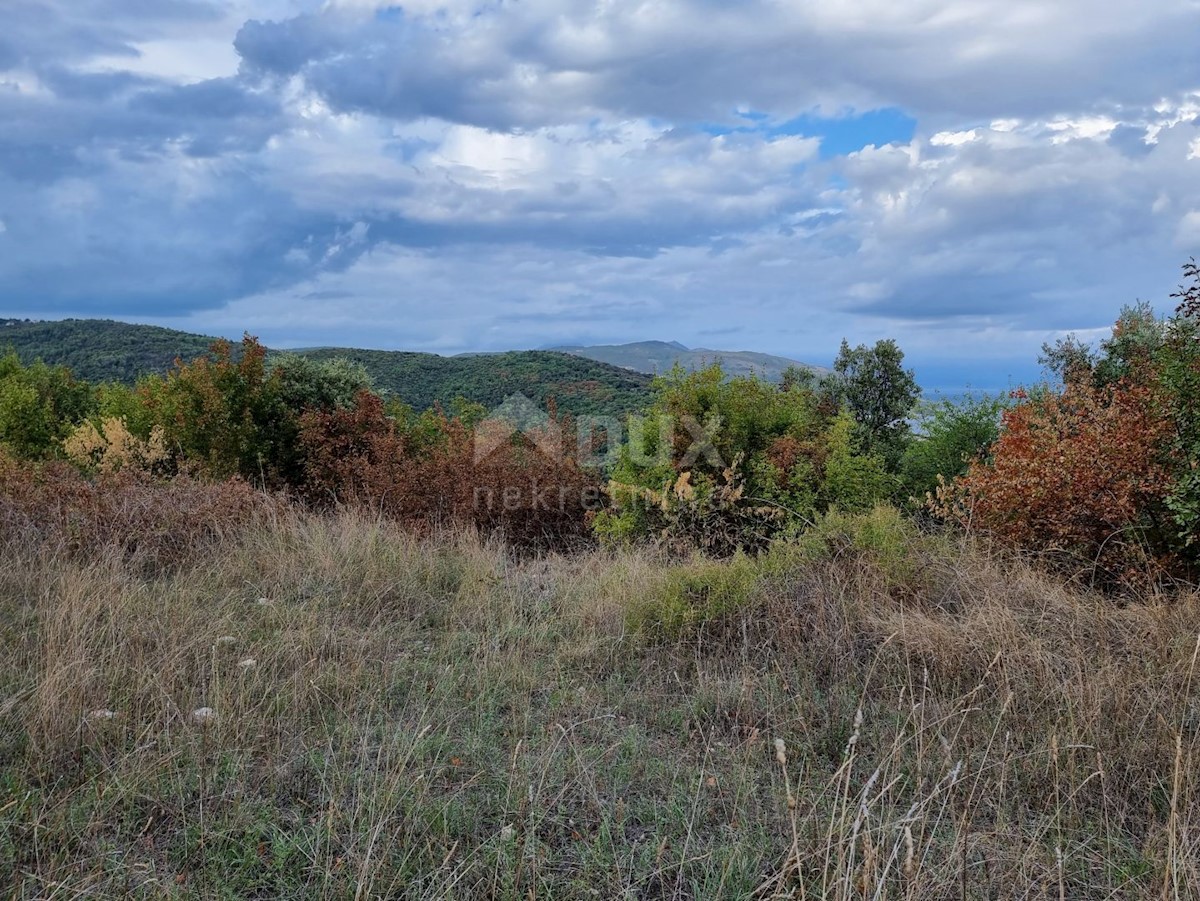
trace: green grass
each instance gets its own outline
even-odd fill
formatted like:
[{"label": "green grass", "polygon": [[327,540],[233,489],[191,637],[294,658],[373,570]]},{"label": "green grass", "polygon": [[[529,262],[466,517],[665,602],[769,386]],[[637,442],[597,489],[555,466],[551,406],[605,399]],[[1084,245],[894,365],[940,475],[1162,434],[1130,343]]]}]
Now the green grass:
[{"label": "green grass", "polygon": [[[1024,566],[958,540],[907,535],[912,566],[899,565],[896,524],[880,512],[825,525],[823,536],[757,560],[673,561],[641,549],[522,559],[467,534],[419,539],[362,516],[296,517],[228,539],[180,570],[150,575],[110,558],[77,563],[30,545],[0,547],[0,876],[12,897],[689,898],[1195,897],[1200,889],[1195,762],[1197,693],[1193,679],[1200,601],[1192,595],[1121,606],[1053,584]],[[646,604],[720,596],[669,633],[643,627]],[[200,705],[216,710],[216,723],[199,728],[188,717]]]}]

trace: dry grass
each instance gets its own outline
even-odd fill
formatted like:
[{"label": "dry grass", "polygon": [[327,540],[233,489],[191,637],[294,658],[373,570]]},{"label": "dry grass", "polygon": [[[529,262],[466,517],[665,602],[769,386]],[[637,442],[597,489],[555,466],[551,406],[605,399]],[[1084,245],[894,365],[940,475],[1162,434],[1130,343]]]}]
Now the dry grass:
[{"label": "dry grass", "polygon": [[[196,548],[183,566],[148,571],[124,554],[73,555],[26,539],[0,549],[0,874],[13,897],[646,898],[1192,898],[1200,896],[1200,807],[1196,792],[1200,596],[1188,595],[1122,602],[1066,588],[968,541],[918,535],[885,515],[844,522],[757,561],[737,561],[737,609],[714,603],[704,580],[728,588],[711,563],[667,561],[647,551],[603,551],[526,559],[465,533],[418,539],[366,516],[283,516]],[[656,602],[676,606],[692,597],[705,615],[669,633],[646,628]],[[214,712],[205,725],[191,715],[202,706]]]}]

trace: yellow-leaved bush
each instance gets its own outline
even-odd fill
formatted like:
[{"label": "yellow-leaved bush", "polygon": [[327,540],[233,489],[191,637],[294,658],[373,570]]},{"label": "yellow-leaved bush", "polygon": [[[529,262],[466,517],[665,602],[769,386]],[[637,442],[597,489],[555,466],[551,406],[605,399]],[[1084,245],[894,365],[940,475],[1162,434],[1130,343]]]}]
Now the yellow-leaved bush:
[{"label": "yellow-leaved bush", "polygon": [[112,473],[127,468],[134,468],[150,472],[167,464],[170,459],[162,426],[154,426],[148,439],[142,439],[130,432],[124,419],[119,417],[109,417],[101,420],[98,426],[89,420],[77,426],[63,442],[63,451],[67,459],[83,469],[103,473]]}]

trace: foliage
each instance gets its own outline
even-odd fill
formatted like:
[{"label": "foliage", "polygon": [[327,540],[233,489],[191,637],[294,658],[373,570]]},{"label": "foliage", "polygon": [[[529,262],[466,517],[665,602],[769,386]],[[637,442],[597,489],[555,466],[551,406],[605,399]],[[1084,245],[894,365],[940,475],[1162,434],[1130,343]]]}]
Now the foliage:
[{"label": "foliage", "polygon": [[97,560],[109,552],[151,569],[178,565],[222,537],[256,523],[267,523],[279,510],[278,502],[239,480],[201,481],[182,474],[168,480],[157,479],[137,467],[103,470],[90,478],[63,461],[41,463],[19,460],[0,452],[0,536],[11,542],[31,537],[83,560]]},{"label": "foliage", "polygon": [[1020,396],[1020,403],[1005,414],[1004,430],[994,447],[993,461],[976,461],[966,476],[941,491],[937,507],[1034,550],[1063,551],[1103,569],[1108,577],[1127,583],[1138,576],[1187,575],[1200,563],[1200,353],[1200,326],[1191,299],[1200,296],[1200,270],[1191,262],[1183,270],[1195,283],[1178,291],[1181,303],[1173,316],[1160,319],[1143,303],[1123,309],[1110,335],[1094,354],[1072,338],[1046,349],[1044,358],[1064,381],[1061,389]]},{"label": "foliage", "polygon": [[439,405],[448,410],[459,397],[492,410],[510,395],[519,392],[544,409],[553,398],[559,409],[573,416],[609,416],[621,418],[644,407],[649,399],[649,376],[568,354],[545,351],[530,351],[441,357],[434,354],[345,348],[322,348],[303,351],[304,356],[319,361],[341,358],[364,367],[376,388],[420,412]]},{"label": "foliage", "polygon": [[1038,361],[1045,371],[1057,381],[1059,385],[1090,377],[1096,365],[1096,356],[1092,347],[1072,334],[1058,339],[1052,343],[1043,343]]},{"label": "foliage", "polygon": [[98,425],[90,421],[82,422],[62,443],[65,458],[82,469],[106,473],[113,473],[125,468],[134,468],[149,472],[162,472],[169,462],[170,456],[167,450],[163,431],[160,426],[154,426],[148,438],[142,439],[130,432],[123,418],[109,417],[101,420]]},{"label": "foliage", "polygon": [[318,360],[300,353],[271,354],[267,359],[269,374],[277,379],[276,392],[278,402],[293,411],[347,409],[353,406],[357,393],[374,388],[371,377],[365,366],[342,357],[334,357]]},{"label": "foliage", "polygon": [[1022,545],[1044,551],[1068,553],[1074,561],[1092,562],[1117,577],[1137,574],[1156,561],[1147,558],[1146,547],[1161,547],[1162,509],[1170,482],[1170,469],[1162,450],[1170,440],[1172,426],[1151,388],[1123,383],[1100,387],[1085,382],[1073,382],[1060,394],[1028,399],[1003,413],[1003,430],[993,449],[993,460],[972,462],[967,474],[939,493],[936,509]]},{"label": "foliage", "polygon": [[[596,530],[608,539],[655,537],[676,548],[701,547],[718,554],[760,549],[794,517],[809,517],[816,488],[789,477],[806,471],[801,464],[816,452],[822,421],[812,391],[786,390],[750,376],[727,379],[718,364],[703,370],[686,371],[679,366],[655,381],[655,400],[645,418],[631,424],[629,441],[621,449],[607,490],[615,509],[597,517]],[[798,498],[806,507],[791,512],[787,503]]]},{"label": "foliage", "polygon": [[369,378],[360,366],[341,360],[315,361],[289,354],[268,362],[266,349],[248,334],[236,351],[228,341],[215,342],[210,353],[185,364],[180,360],[164,378],[148,377],[138,384],[137,395],[153,426],[162,430],[165,441],[180,465],[197,469],[217,480],[237,475],[254,483],[275,488],[297,487],[304,477],[298,442],[301,416],[305,411],[337,409],[351,404],[356,394],[369,387]]},{"label": "foliage", "polygon": [[867,511],[894,493],[894,481],[887,471],[883,460],[878,457],[861,453],[858,443],[859,431],[846,410],[833,419],[827,434],[828,449],[825,464],[822,494],[825,500],[823,509],[840,509],[849,512]]},{"label": "foliage", "polygon": [[869,509],[857,512],[831,511],[818,517],[812,528],[794,542],[774,547],[767,561],[769,568],[788,574],[795,571],[794,563],[798,557],[806,567],[822,561],[839,560],[856,563],[874,571],[889,590],[920,586],[923,558],[935,544],[935,538],[920,532],[911,518],[892,505],[879,504]]},{"label": "foliage", "polygon": [[[1174,522],[1176,539],[1188,559],[1200,563],[1200,313],[1184,314],[1188,306],[1181,305],[1180,313],[1171,321],[1156,361],[1156,378],[1160,396],[1173,427],[1169,442],[1173,463],[1173,480],[1166,500]],[[1193,266],[1191,270],[1197,286],[1196,296],[1200,296],[1200,274]]]},{"label": "foliage", "polygon": [[[420,412],[440,404],[446,409],[458,396],[491,409],[513,392],[522,393],[543,407],[554,397],[561,411],[576,416],[592,415],[622,417],[643,407],[649,400],[650,376],[562,352],[536,351],[444,357],[428,353],[346,348],[313,348],[291,352],[267,351],[268,364],[278,357],[302,357],[321,363],[336,361],[343,367],[350,363],[362,366],[376,390],[394,396]],[[209,356],[214,338],[150,326],[102,320],[70,320],[43,322],[0,319],[0,352],[10,346],[27,365],[39,359],[70,368],[77,378],[93,383],[114,382],[132,385],[145,376],[163,376],[177,361]],[[234,361],[238,359],[240,344],[229,347]]]},{"label": "foliage", "polygon": [[265,365],[266,350],[249,335],[243,339],[240,355],[235,359],[230,342],[222,340],[213,343],[211,356],[199,357],[189,363],[178,362],[165,377],[144,380],[138,387],[140,397],[155,423],[162,428],[169,448],[178,460],[212,478],[223,479],[238,475],[266,483],[268,463],[274,456],[275,443],[283,437],[275,435],[275,387]]},{"label": "foliage", "polygon": [[44,459],[57,455],[61,441],[75,425],[90,413],[94,404],[94,396],[89,386],[75,380],[67,369],[38,361],[24,367],[14,352],[10,353],[0,357],[0,444],[18,456],[29,459]]},{"label": "foliage", "polygon": [[40,359],[50,364],[69,368],[76,378],[92,383],[117,382],[133,385],[141,376],[165,373],[177,359],[190,360],[207,354],[215,338],[152,326],[97,319],[69,319],[58,321],[0,320],[0,349],[10,347],[26,365]]},{"label": "foliage", "polygon": [[904,354],[893,339],[879,340],[872,348],[862,344],[852,349],[844,339],[834,365],[835,376],[823,382],[838,400],[848,406],[859,428],[863,451],[882,457],[889,467],[894,467],[904,450],[910,431],[907,419],[921,394],[912,370],[903,368]]},{"label": "foliage", "polygon": [[590,515],[601,496],[595,478],[582,469],[573,455],[569,423],[553,415],[543,429],[514,433],[493,420],[473,430],[462,421],[431,412],[405,424],[390,418],[380,397],[362,390],[349,410],[311,411],[302,417],[299,442],[304,456],[305,494],[314,504],[363,506],[419,528],[450,524],[470,525],[487,532],[500,532],[517,547],[563,546],[587,534]]},{"label": "foliage", "polygon": [[1109,337],[1102,342],[1092,376],[1096,385],[1111,385],[1126,380],[1148,385],[1155,380],[1157,363],[1163,350],[1167,332],[1167,322],[1158,318],[1149,303],[1141,302],[1122,309]]},{"label": "foliage", "polygon": [[1052,344],[1044,344],[1039,361],[1062,385],[1088,380],[1098,386],[1109,385],[1128,379],[1143,379],[1149,376],[1155,359],[1161,352],[1167,336],[1167,322],[1157,317],[1151,306],[1146,301],[1122,308],[1109,337],[1101,342],[1097,351],[1071,334]]},{"label": "foliage", "polygon": [[1177,316],[1183,319],[1200,320],[1200,267],[1192,257],[1182,266],[1185,279],[1190,279],[1190,284],[1180,285],[1177,291],[1170,296],[1179,301],[1176,310]]},{"label": "foliage", "polygon": [[894,492],[894,481],[880,458],[861,452],[859,432],[849,410],[841,411],[815,390],[811,380],[791,379],[779,386],[750,377],[726,378],[718,365],[693,373],[678,368],[655,382],[656,399],[644,421],[630,431],[630,442],[622,448],[608,486],[612,509],[596,517],[596,531],[614,542],[652,536],[674,550],[699,548],[716,555],[761,551],[777,537],[795,533],[810,523],[818,512],[832,508],[867,509]]},{"label": "foliage", "polygon": [[613,512],[601,511],[593,525],[598,535],[611,540],[626,540],[637,533],[638,527],[655,529],[667,548],[683,555],[695,549],[720,558],[744,551],[759,551],[765,549],[787,518],[787,510],[777,505],[746,500],[746,482],[741,473],[740,457],[715,477],[692,470],[684,470],[673,483],[659,490],[611,481],[606,489],[619,506],[637,509],[641,520]]},{"label": "foliage", "polygon": [[957,402],[947,399],[922,404],[916,409],[917,433],[906,449],[900,463],[900,475],[906,496],[922,502],[937,489],[940,479],[950,481],[966,472],[971,461],[985,458],[999,435],[1002,411],[1008,406],[1008,400],[1000,396],[967,396]]}]

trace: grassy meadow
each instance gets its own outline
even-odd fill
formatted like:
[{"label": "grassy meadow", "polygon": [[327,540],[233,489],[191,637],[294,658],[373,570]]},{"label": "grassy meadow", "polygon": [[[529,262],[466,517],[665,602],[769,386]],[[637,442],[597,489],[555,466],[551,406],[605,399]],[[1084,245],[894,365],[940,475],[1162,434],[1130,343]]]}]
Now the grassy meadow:
[{"label": "grassy meadow", "polygon": [[826,516],[811,532],[755,558],[674,559],[648,548],[523,555],[467,531],[417,535],[361,512],[318,515],[283,509],[189,547],[167,566],[125,550],[82,554],[26,532],[0,539],[0,877],[13,898],[793,898],[1194,898],[1200,896],[1200,781],[1198,774],[1200,594],[1119,601],[1046,575],[1019,558],[958,533],[927,534],[886,507],[870,514]]}]

